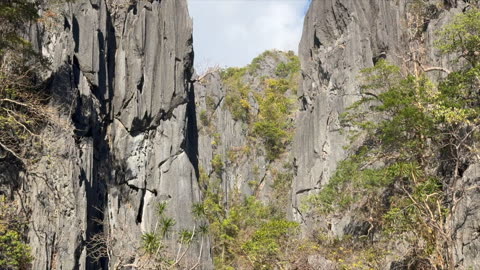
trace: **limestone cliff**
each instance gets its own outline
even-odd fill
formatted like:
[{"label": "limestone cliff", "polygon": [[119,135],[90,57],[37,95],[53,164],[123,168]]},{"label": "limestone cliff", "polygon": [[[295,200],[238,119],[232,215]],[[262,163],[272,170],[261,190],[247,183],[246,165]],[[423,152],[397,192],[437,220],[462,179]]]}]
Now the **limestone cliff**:
[{"label": "limestone cliff", "polygon": [[[254,127],[260,119],[260,104],[267,87],[266,80],[276,81],[287,78],[291,84],[287,92],[283,95],[291,101],[291,106],[287,114],[288,122],[293,124],[293,118],[297,108],[294,98],[298,83],[297,71],[287,71],[293,74],[284,74],[279,76],[278,67],[293,61],[298,61],[295,55],[279,51],[266,51],[255,59],[247,67],[222,70],[211,70],[207,72],[194,84],[196,97],[196,106],[199,137],[199,164],[203,172],[210,177],[215,176],[215,157],[223,163],[219,177],[226,192],[239,192],[244,195],[249,196],[254,194],[268,201],[272,194],[272,187],[275,173],[287,171],[283,166],[290,166],[291,162],[290,150],[291,146],[289,138],[284,144],[285,148],[274,160],[268,158],[268,150],[262,137],[255,134]],[[245,108],[245,115],[240,119],[236,118],[237,111],[229,104],[244,102],[249,105]],[[229,70],[234,73],[231,77],[239,76],[233,85],[229,74]],[[239,93],[242,87],[247,91],[243,94]],[[292,124],[288,133],[294,133]]]},{"label": "limestone cliff", "polygon": [[[146,249],[142,238],[159,228],[161,203],[168,203],[163,214],[176,222],[165,230],[166,255],[181,260],[173,265],[182,268],[212,269],[215,243],[211,243],[207,235],[187,246],[173,232],[194,232],[206,222],[193,217],[192,206],[203,200],[211,179],[218,181],[224,194],[221,212],[226,216],[231,195],[255,196],[265,203],[272,203],[290,218],[302,224],[302,240],[306,241],[319,230],[326,231],[328,237],[367,236],[372,243],[384,238],[379,234],[369,235],[369,223],[357,218],[355,211],[320,216],[303,211],[302,204],[306,195],[318,193],[327,185],[339,162],[353,154],[344,148],[349,142],[345,134],[341,132],[340,115],[353,103],[362,97],[358,77],[362,68],[371,67],[381,59],[386,59],[405,69],[416,71],[429,66],[451,67],[452,63],[435,48],[436,31],[451,21],[455,14],[466,11],[479,1],[401,0],[312,0],[305,18],[303,35],[299,48],[301,68],[300,86],[297,91],[297,77],[292,53],[266,52],[246,67],[212,71],[199,77],[193,70],[192,22],[188,14],[186,0],[137,1],[125,0],[97,0],[51,1],[44,0],[40,9],[42,20],[31,26],[28,34],[34,48],[51,61],[50,69],[42,72],[56,124],[44,127],[41,136],[45,144],[40,157],[26,171],[11,162],[0,151],[0,194],[7,194],[29,218],[28,240],[34,258],[31,269],[135,269],[150,263],[137,251]],[[480,269],[479,180],[479,164],[468,163],[458,184],[466,192],[453,213],[455,268],[460,269]],[[292,269],[338,269],[339,264],[319,253],[326,239],[316,239],[316,248],[295,257]],[[384,255],[382,269],[416,269],[408,260],[408,247],[404,242],[392,240],[394,253]],[[283,99],[286,109],[269,120],[270,105]],[[429,73],[433,80],[443,77],[441,72]],[[268,103],[268,90],[273,96],[272,103]],[[252,235],[253,231],[247,227],[245,235]],[[264,121],[271,125],[256,125]]]},{"label": "limestone cliff", "polygon": [[[15,187],[15,192],[30,216],[31,223],[29,237],[34,258],[33,269],[108,269],[116,269],[128,264],[136,265],[140,257],[134,252],[140,248],[142,234],[154,230],[159,218],[155,213],[158,202],[168,202],[166,214],[175,220],[174,231],[195,229],[196,224],[191,214],[191,205],[201,197],[197,183],[196,128],[193,89],[190,81],[193,71],[192,22],[188,14],[186,1],[171,0],[161,1],[78,1],[73,2],[47,1],[42,5],[42,21],[31,28],[31,39],[35,47],[53,63],[45,76],[49,82],[48,89],[52,94],[51,106],[58,110],[58,120],[64,128],[56,130],[47,127],[42,135],[48,142],[44,156],[21,177],[21,184]],[[208,243],[203,244],[201,255],[199,242],[188,250],[186,263],[192,265],[199,259],[203,268],[209,268]],[[87,255],[87,248],[99,234],[108,238],[100,244],[108,248],[108,255],[97,261]],[[172,251],[177,240],[171,237]]]},{"label": "limestone cliff", "polygon": [[[361,98],[359,70],[372,66],[382,57],[405,69],[414,70],[432,66],[448,67],[452,63],[440,55],[433,42],[438,38],[437,32],[457,14],[469,9],[475,4],[470,1],[357,1],[327,0],[312,2],[305,19],[303,36],[299,48],[303,79],[298,96],[302,104],[296,122],[297,130],[293,148],[295,163],[297,169],[292,188],[293,198],[293,212],[296,219],[305,223],[307,231],[317,228],[322,228],[338,238],[346,234],[356,234],[369,228],[369,224],[356,220],[354,212],[348,212],[341,215],[335,214],[319,219],[302,212],[301,207],[302,201],[305,196],[319,191],[326,185],[336,169],[338,162],[346,158],[350,153],[344,148],[348,143],[346,135],[340,132],[341,128],[339,117],[351,104]],[[474,210],[480,197],[470,192],[457,209],[457,216],[453,222],[458,230],[455,262],[458,269],[478,269],[478,244],[475,221],[478,211]],[[471,186],[479,177],[476,170],[477,165],[473,164],[465,173],[461,185]],[[390,263],[384,269],[415,269],[400,263]],[[396,257],[401,256],[406,247],[398,247]],[[434,78],[442,75],[439,73],[429,74]]]}]

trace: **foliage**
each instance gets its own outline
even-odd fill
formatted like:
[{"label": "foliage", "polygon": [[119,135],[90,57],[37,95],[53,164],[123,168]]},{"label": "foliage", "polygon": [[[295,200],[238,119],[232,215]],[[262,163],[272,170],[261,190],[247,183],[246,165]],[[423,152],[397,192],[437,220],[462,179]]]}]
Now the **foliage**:
[{"label": "foliage", "polygon": [[[46,66],[44,59],[34,51],[30,43],[23,38],[29,24],[33,23],[39,18],[37,5],[34,1],[20,0],[0,1],[0,148],[9,155],[6,162],[20,164],[20,170],[28,163],[33,162],[41,147],[41,143],[38,139],[36,134],[45,124],[47,119],[44,106],[45,96],[38,91],[39,87],[36,81],[36,72]],[[11,209],[12,205],[8,203],[2,195],[0,201],[0,269],[27,269],[32,259],[29,248],[25,241],[26,220]]]},{"label": "foliage", "polygon": [[[157,221],[153,230],[142,234],[141,239],[141,251],[137,250],[132,256],[136,257],[140,256],[140,265],[135,267],[142,269],[174,269],[175,265],[181,268],[192,268],[192,262],[184,262],[185,255],[188,251],[191,245],[200,239],[200,245],[202,250],[205,239],[205,234],[209,231],[204,223],[205,211],[202,203],[196,203],[192,205],[192,212],[199,226],[198,228],[194,227],[190,229],[184,228],[174,232],[173,228],[176,224],[176,220],[166,215],[167,202],[159,202],[156,207]],[[172,246],[168,244],[170,239],[175,239],[178,244],[174,253]],[[198,260],[194,265],[199,265],[201,258],[201,252]],[[144,255],[140,252],[143,251]]]},{"label": "foliage", "polygon": [[274,269],[276,264],[281,264],[284,254],[282,254],[282,250],[289,246],[288,245],[290,235],[295,234],[296,228],[298,228],[299,224],[294,222],[281,219],[279,220],[269,220],[258,228],[253,235],[252,238],[243,244],[242,248],[253,263],[255,269]]},{"label": "foliage", "polygon": [[289,52],[288,57],[289,58],[288,62],[282,62],[278,64],[275,70],[275,75],[282,78],[286,78],[293,75],[294,74],[298,73],[300,70],[300,61],[298,57],[291,52]]},{"label": "foliage", "polygon": [[214,111],[216,106],[216,103],[213,97],[209,96],[207,96],[206,99],[206,106],[208,111]]},{"label": "foliage", "polygon": [[8,202],[4,196],[0,196],[0,269],[29,269],[30,264],[33,259],[31,255],[31,250],[25,241],[24,232],[26,228],[26,222],[22,215],[15,214],[15,206]]},{"label": "foliage", "polygon": [[[221,72],[221,77],[226,89],[225,105],[231,113],[234,120],[244,122],[248,124],[248,132],[255,137],[260,139],[263,144],[266,151],[267,158],[271,161],[279,157],[284,151],[287,145],[291,142],[293,133],[293,126],[291,118],[291,114],[294,108],[294,100],[288,96],[296,92],[300,72],[299,59],[293,52],[283,53],[275,51],[266,51],[254,59],[251,64],[243,68],[227,68]],[[275,72],[279,78],[263,76],[260,81],[251,79],[253,75],[263,65],[267,58],[272,58],[276,61],[285,56],[288,62],[281,61],[275,69]],[[234,160],[237,156],[232,152],[229,156]],[[258,112],[255,116],[255,109],[258,104]],[[259,91],[251,91],[255,89]]]},{"label": "foliage", "polygon": [[154,233],[150,233],[146,232],[148,233],[144,233],[141,238],[142,242],[142,247],[145,251],[148,254],[153,255],[161,246],[161,241],[158,236]]},{"label": "foliage", "polygon": [[207,111],[203,110],[201,111],[200,112],[200,116],[199,114],[201,124],[206,127],[208,127],[210,125],[210,121]]},{"label": "foliage", "polygon": [[243,82],[243,76],[247,73],[247,68],[229,68],[221,72],[221,77],[227,89],[225,100],[225,104],[231,113],[234,120],[239,121],[248,122],[249,120],[250,105],[248,99],[249,94],[251,90],[248,85]]},{"label": "foliage", "polygon": [[221,155],[220,154],[216,154],[213,158],[211,162],[213,170],[216,174],[220,177],[223,171],[224,165],[224,163]]},{"label": "foliage", "polygon": [[[342,117],[342,122],[349,130],[353,141],[360,137],[364,142],[363,146],[352,150],[356,153],[339,164],[329,182],[318,194],[309,196],[307,203],[320,213],[327,214],[335,210],[346,209],[361,199],[362,209],[372,218],[370,222],[390,235],[395,234],[403,236],[413,232],[416,238],[406,237],[416,249],[414,255],[427,260],[432,267],[448,268],[454,266],[453,230],[448,224],[455,203],[445,203],[459,200],[456,182],[460,177],[462,167],[478,154],[477,138],[480,121],[480,100],[478,92],[480,73],[478,58],[474,52],[479,50],[480,19],[478,10],[472,10],[458,17],[441,32],[441,39],[436,43],[444,53],[456,53],[458,57],[468,60],[466,66],[449,74],[437,83],[430,81],[426,75],[402,75],[399,68],[381,60],[373,67],[362,71],[364,82],[362,88],[363,98],[352,105]],[[378,198],[388,194],[388,203],[378,204]]]},{"label": "foliage", "polygon": [[8,51],[17,51],[33,53],[31,49],[30,44],[21,37],[21,33],[27,24],[33,22],[39,18],[37,11],[38,9],[36,3],[25,0],[12,0],[8,1],[2,1],[0,4],[0,47],[0,58]]},{"label": "foliage", "polygon": [[445,53],[454,53],[465,59],[473,66],[477,66],[480,61],[480,13],[478,9],[472,8],[464,13],[456,16],[452,23],[439,32],[441,37],[436,44],[440,50],[441,50]]},{"label": "foliage", "polygon": [[33,49],[30,43],[22,38],[29,23],[34,23],[39,17],[37,13],[37,6],[33,1],[19,0],[1,1],[0,6],[0,123],[0,147],[10,155],[11,159],[19,162],[23,165],[33,162],[41,149],[41,141],[38,136],[38,132],[48,123],[49,115],[45,105],[48,100],[47,95],[43,91],[36,74],[47,67],[46,61],[37,53]]},{"label": "foliage", "polygon": [[272,208],[264,205],[253,197],[248,197],[245,200],[231,204],[228,212],[223,216],[212,217],[210,228],[214,241],[218,244],[218,248],[214,250],[216,266],[221,269],[225,266],[237,268],[243,265],[248,265],[249,261],[253,262],[253,268],[272,269],[276,262],[282,261],[286,254],[279,249],[285,246],[294,230],[298,225],[297,223],[288,221],[278,216],[275,216]]},{"label": "foliage", "polygon": [[293,179],[293,169],[289,163],[285,163],[284,166],[285,171],[272,170],[271,172],[273,181],[272,187],[273,191],[272,195],[273,201],[278,208],[283,209],[287,209],[288,205],[290,201],[290,196],[291,186]]},{"label": "foliage", "polygon": [[313,237],[318,247],[318,252],[328,259],[337,263],[342,270],[361,270],[382,269],[385,263],[385,258],[390,252],[378,246],[384,243],[374,243],[366,237],[356,237],[347,234],[341,237],[335,237],[319,231],[313,233]]},{"label": "foliage", "polygon": [[212,135],[213,139],[211,143],[213,147],[219,147],[217,146],[221,145],[221,134],[217,132],[213,134]]},{"label": "foliage", "polygon": [[261,138],[267,152],[267,157],[270,161],[276,159],[285,149],[286,145],[290,143],[292,139],[292,134],[293,126],[289,117],[293,109],[293,100],[287,97],[285,94],[289,87],[288,81],[284,79],[265,79],[265,90],[263,95],[258,95],[257,97],[259,105],[259,112],[257,120],[253,124],[253,131],[255,135]]},{"label": "foliage", "polygon": [[292,256],[288,252],[295,250],[297,241],[295,236],[298,224],[285,219],[285,209],[278,205],[266,205],[253,196],[243,198],[235,191],[227,197],[220,185],[218,178],[212,178],[204,191],[204,198],[203,203],[195,206],[195,211],[204,214],[209,223],[209,232],[214,244],[213,249],[214,261],[216,269],[272,269],[279,264],[283,264],[287,257]]}]

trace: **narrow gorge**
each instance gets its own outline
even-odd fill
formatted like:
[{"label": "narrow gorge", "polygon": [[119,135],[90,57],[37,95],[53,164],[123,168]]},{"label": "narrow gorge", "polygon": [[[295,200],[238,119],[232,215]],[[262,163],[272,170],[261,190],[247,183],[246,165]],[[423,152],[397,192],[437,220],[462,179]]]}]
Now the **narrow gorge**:
[{"label": "narrow gorge", "polygon": [[[198,75],[194,68],[193,27],[186,0],[44,0],[38,1],[10,0],[0,3],[0,56],[0,130],[0,269],[391,269],[480,270],[480,165],[478,155],[480,88],[480,3],[475,0],[312,0],[306,14],[298,53],[269,50],[256,57],[246,67],[211,68]],[[21,12],[34,1],[35,14]],[[26,88],[23,79],[35,85],[27,92],[20,92]],[[16,46],[29,49],[19,53]],[[17,70],[26,71],[26,79]],[[22,69],[15,66],[24,60]]]}]

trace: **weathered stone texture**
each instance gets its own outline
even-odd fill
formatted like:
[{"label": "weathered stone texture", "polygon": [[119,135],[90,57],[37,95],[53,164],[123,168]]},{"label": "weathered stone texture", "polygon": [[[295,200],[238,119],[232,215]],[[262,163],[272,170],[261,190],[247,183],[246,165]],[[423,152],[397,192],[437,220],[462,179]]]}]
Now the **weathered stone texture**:
[{"label": "weathered stone texture", "polygon": [[[186,0],[144,1],[97,1],[78,0],[70,3],[44,2],[41,12],[49,14],[48,18],[32,28],[31,36],[35,47],[52,61],[51,70],[44,75],[50,79],[49,90],[53,93],[52,105],[58,112],[58,121],[63,125],[59,130],[45,129],[43,135],[49,143],[44,156],[28,173],[18,193],[24,201],[32,220],[29,236],[34,258],[33,269],[96,269],[136,262],[135,249],[139,248],[142,233],[153,231],[158,219],[155,210],[158,202],[168,201],[167,215],[176,221],[175,231],[194,228],[195,222],[191,214],[191,204],[201,199],[197,182],[196,132],[191,81],[193,69],[192,22],[188,14]],[[118,254],[107,261],[95,262],[87,257],[87,246],[93,235],[107,230],[115,240],[111,247]],[[201,268],[211,268],[208,242],[203,248]],[[186,257],[193,266],[199,252],[199,244],[193,244]]]},{"label": "weathered stone texture", "polygon": [[[439,37],[435,34],[457,14],[468,8],[469,1],[421,1],[427,11],[420,16],[414,7],[415,1],[387,1],[313,0],[305,18],[303,35],[299,48],[299,55],[301,60],[303,80],[298,96],[302,104],[296,122],[297,129],[293,149],[293,153],[297,170],[293,185],[292,211],[294,219],[304,222],[306,230],[321,227],[334,236],[342,236],[358,224],[354,214],[349,212],[342,215],[334,214],[323,220],[314,220],[301,211],[302,200],[305,196],[316,192],[326,185],[335,170],[338,163],[351,154],[343,148],[349,143],[345,134],[340,133],[340,116],[346,108],[361,97],[360,88],[359,71],[364,68],[373,66],[378,59],[385,58],[405,69],[420,70],[421,66],[413,64],[419,61],[424,67],[435,66],[448,67],[452,65],[448,58],[441,55],[434,45],[434,41]],[[473,255],[478,247],[473,231],[476,226],[474,210],[479,198],[471,192],[459,206],[458,219],[466,223],[457,223],[460,232],[457,247],[461,249],[458,253],[457,260],[461,269],[471,266],[475,269],[478,255]],[[463,177],[467,183],[473,182],[477,177],[473,171]],[[432,79],[443,74],[431,73]],[[465,213],[473,211],[471,215]]]}]

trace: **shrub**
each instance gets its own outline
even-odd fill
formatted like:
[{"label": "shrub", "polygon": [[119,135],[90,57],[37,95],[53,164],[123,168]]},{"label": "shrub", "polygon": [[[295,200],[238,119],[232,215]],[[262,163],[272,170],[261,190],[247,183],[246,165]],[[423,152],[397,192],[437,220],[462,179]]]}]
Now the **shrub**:
[{"label": "shrub", "polygon": [[[299,252],[301,246],[297,239],[297,231],[298,223],[286,220],[286,208],[276,204],[276,198],[273,198],[270,204],[265,204],[254,196],[245,197],[236,190],[230,190],[226,191],[222,188],[221,181],[218,177],[212,177],[208,180],[207,189],[203,191],[204,197],[203,202],[194,207],[194,213],[200,213],[204,215],[209,224],[208,232],[213,243],[212,248],[215,269],[272,269],[280,265],[289,265],[290,259],[305,253]],[[249,185],[253,188],[259,183],[255,181],[250,181]],[[221,160],[219,155],[217,160]]]},{"label": "shrub", "polygon": [[216,154],[213,158],[211,162],[212,168],[215,173],[220,177],[221,177],[222,171],[223,173],[224,163],[222,157],[220,154]]},{"label": "shrub", "polygon": [[300,61],[298,57],[294,55],[290,55],[289,57],[289,61],[285,63],[286,62],[282,62],[278,64],[275,70],[275,75],[282,78],[286,78],[300,71]]},{"label": "shrub", "polygon": [[248,122],[249,119],[250,105],[248,101],[248,96],[251,91],[249,87],[243,82],[243,77],[246,73],[247,69],[245,68],[229,68],[221,71],[221,77],[223,82],[227,89],[225,99],[225,104],[231,113],[234,120],[239,121]]},{"label": "shrub", "polygon": [[200,121],[203,126],[208,127],[210,124],[210,119],[209,119],[207,111],[203,110],[202,110],[199,115]]},{"label": "shrub", "polygon": [[293,169],[287,167],[290,164],[285,164],[287,165],[284,172],[280,172],[275,170],[271,170],[272,177],[273,181],[272,187],[273,191],[273,197],[277,208],[287,208],[290,200],[290,196],[291,186],[293,179]]},{"label": "shrub", "polygon": [[275,160],[280,154],[284,152],[286,145],[287,139],[289,142],[287,131],[281,127],[274,121],[264,121],[266,120],[254,123],[253,130],[256,135],[262,138],[265,148],[267,152],[267,158],[270,160]]},{"label": "shrub", "polygon": [[26,227],[26,222],[23,216],[16,213],[16,207],[7,201],[4,196],[0,196],[0,269],[29,269],[33,258],[31,255],[31,250],[25,240],[26,238],[24,234]]},{"label": "shrub", "polygon": [[[43,88],[38,82],[37,73],[49,67],[41,55],[35,52],[31,44],[21,37],[26,30],[26,26],[38,19],[37,5],[25,0],[16,0],[12,1],[1,1],[0,7],[0,108],[0,146],[4,151],[9,153],[9,157],[19,162],[24,166],[34,162],[39,155],[41,148],[41,141],[38,135],[40,131],[49,121],[49,115],[46,106],[49,97],[43,92]],[[28,143],[31,147],[24,147]]]},{"label": "shrub", "polygon": [[159,237],[154,233],[144,233],[141,238],[142,242],[142,247],[145,251],[147,254],[151,255],[155,254],[158,249],[161,248],[161,241]]},{"label": "shrub", "polygon": [[242,246],[242,248],[250,259],[254,262],[254,269],[274,269],[277,264],[282,261],[283,254],[282,249],[285,249],[286,245],[290,241],[290,237],[295,234],[299,224],[295,222],[289,221],[282,219],[274,219],[266,222],[259,227],[253,234],[250,240],[246,241]]},{"label": "shrub", "polygon": [[263,95],[257,97],[259,105],[259,112],[258,119],[253,124],[253,132],[257,137],[261,138],[267,153],[267,157],[270,161],[276,159],[280,154],[284,152],[286,145],[290,143],[292,138],[292,125],[289,118],[293,108],[293,101],[285,95],[289,88],[288,81],[281,79],[265,79],[265,85],[266,89]]},{"label": "shrub", "polygon": [[478,9],[472,8],[464,13],[456,16],[451,24],[448,25],[438,33],[441,38],[437,40],[436,45],[443,53],[456,53],[459,57],[467,60],[472,67],[477,66],[480,61],[480,13]]},{"label": "shrub", "polygon": [[216,103],[213,97],[209,96],[207,96],[206,99],[206,104],[207,110],[212,111],[214,111],[216,106]]}]

